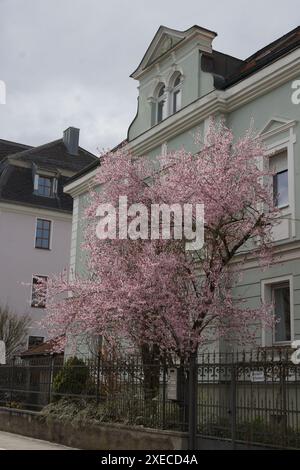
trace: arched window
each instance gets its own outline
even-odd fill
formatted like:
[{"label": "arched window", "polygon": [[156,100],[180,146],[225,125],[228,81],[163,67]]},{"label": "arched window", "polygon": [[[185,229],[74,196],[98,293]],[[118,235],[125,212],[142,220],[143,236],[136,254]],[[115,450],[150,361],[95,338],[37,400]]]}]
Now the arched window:
[{"label": "arched window", "polygon": [[172,104],[171,102],[172,108],[172,113],[176,113],[181,107],[181,98],[182,92],[181,88],[182,82],[182,77],[180,73],[179,73],[174,77],[172,87]]},{"label": "arched window", "polygon": [[157,100],[156,119],[157,123],[161,122],[165,117],[166,111],[166,100],[165,85],[163,84],[161,84],[158,89],[157,96]]}]

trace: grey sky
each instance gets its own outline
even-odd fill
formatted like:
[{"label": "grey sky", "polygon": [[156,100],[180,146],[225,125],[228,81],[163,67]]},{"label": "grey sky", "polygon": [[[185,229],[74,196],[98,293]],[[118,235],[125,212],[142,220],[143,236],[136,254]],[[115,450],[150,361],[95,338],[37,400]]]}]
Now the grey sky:
[{"label": "grey sky", "polygon": [[7,105],[0,105],[0,138],[36,145],[59,138],[63,130],[70,125],[81,127],[81,145],[93,152],[98,148],[107,148],[116,144],[126,136],[127,129],[136,112],[137,82],[128,76],[135,69],[158,28],[162,24],[172,28],[184,30],[195,24],[214,30],[219,34],[214,43],[214,48],[244,59],[257,50],[300,24],[299,0],[254,0],[250,1],[236,0],[215,0],[211,2],[200,0],[97,0],[0,0],[0,80],[5,80],[7,87]]}]

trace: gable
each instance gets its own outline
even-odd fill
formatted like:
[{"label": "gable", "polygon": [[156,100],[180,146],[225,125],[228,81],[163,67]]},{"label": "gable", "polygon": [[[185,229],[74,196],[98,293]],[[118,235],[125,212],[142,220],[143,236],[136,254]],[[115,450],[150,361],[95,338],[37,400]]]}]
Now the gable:
[{"label": "gable", "polygon": [[146,66],[149,65],[164,54],[170,50],[183,39],[183,37],[179,37],[171,34],[164,33],[161,37],[154,51],[151,56],[150,56],[146,65]]},{"label": "gable", "polygon": [[158,59],[168,52],[174,49],[178,44],[187,40],[196,35],[202,39],[203,45],[206,44],[206,49],[210,49],[212,41],[216,35],[214,32],[198,26],[194,26],[185,31],[180,31],[165,27],[166,26],[160,26],[144,55],[144,56],[138,67],[130,76],[137,79],[142,72],[150,66]]}]

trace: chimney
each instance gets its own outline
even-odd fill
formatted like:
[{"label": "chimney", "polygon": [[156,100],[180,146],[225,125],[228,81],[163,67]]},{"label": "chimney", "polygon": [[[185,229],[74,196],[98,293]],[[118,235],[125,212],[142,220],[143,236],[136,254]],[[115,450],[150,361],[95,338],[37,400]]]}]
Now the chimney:
[{"label": "chimney", "polygon": [[78,155],[78,151],[79,135],[80,129],[75,128],[73,127],[69,127],[64,131],[63,136],[63,141],[70,155]]}]

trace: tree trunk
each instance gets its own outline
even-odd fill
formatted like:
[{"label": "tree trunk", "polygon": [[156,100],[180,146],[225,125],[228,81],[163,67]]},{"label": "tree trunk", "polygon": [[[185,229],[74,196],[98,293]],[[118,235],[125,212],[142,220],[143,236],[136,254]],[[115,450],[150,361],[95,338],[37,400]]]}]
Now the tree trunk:
[{"label": "tree trunk", "polygon": [[143,368],[144,376],[144,398],[146,403],[148,403],[158,396],[159,392],[160,365],[160,351],[157,345],[150,346],[147,344],[143,344],[141,347],[141,352]]}]

